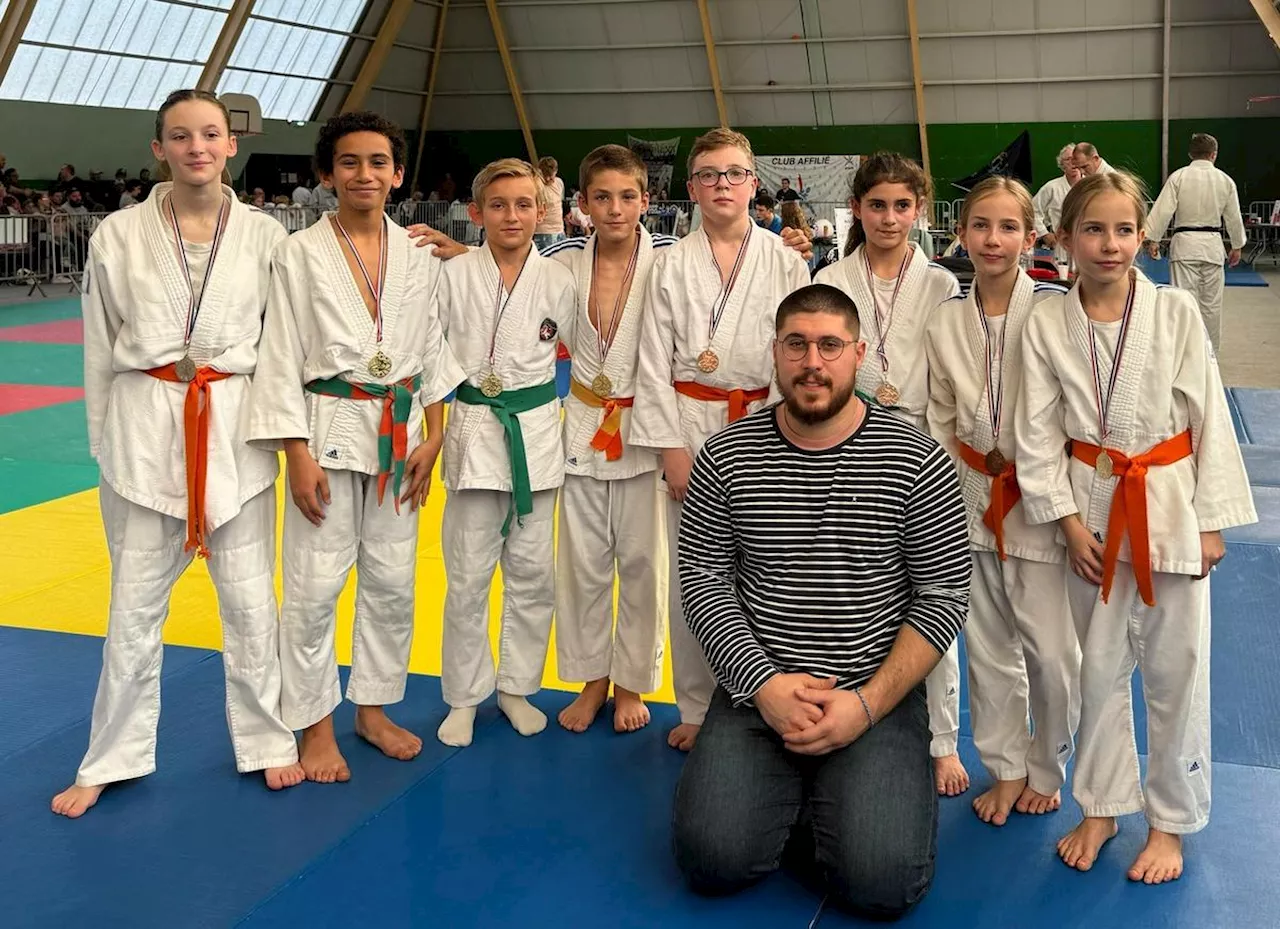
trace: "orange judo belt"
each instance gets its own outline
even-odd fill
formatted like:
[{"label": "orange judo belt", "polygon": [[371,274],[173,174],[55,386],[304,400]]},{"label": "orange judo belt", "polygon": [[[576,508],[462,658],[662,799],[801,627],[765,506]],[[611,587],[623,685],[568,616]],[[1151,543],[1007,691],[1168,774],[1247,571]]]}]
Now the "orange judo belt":
[{"label": "orange judo belt", "polygon": [[961,459],[972,469],[992,478],[990,503],[983,517],[983,522],[995,536],[1000,560],[1006,560],[1003,527],[1005,518],[1020,499],[1021,493],[1017,482],[1014,464],[1007,460],[996,448],[986,454],[980,452],[956,438],[956,442]]},{"label": "orange judo belt", "polygon": [[574,397],[587,405],[604,411],[603,421],[590,442],[592,449],[605,452],[606,461],[617,461],[624,451],[620,433],[622,410],[634,406],[634,397],[599,397],[588,387],[575,379],[570,380],[570,390]]},{"label": "orange judo belt", "polygon": [[729,422],[731,423],[743,418],[746,414],[748,404],[767,399],[769,392],[768,387],[747,390],[741,389],[726,390],[709,386],[693,381],[677,381],[673,385],[677,393],[703,402],[727,402],[729,407]]},{"label": "orange judo belt", "polygon": [[146,373],[158,379],[187,385],[184,407],[184,433],[188,504],[187,537],[184,550],[195,550],[197,557],[207,558],[209,553],[205,543],[205,505],[208,458],[208,437],[211,408],[210,383],[230,378],[233,374],[206,367],[197,367],[192,378],[181,377],[174,362],[160,367],[149,369]]},{"label": "orange judo belt", "polygon": [[1102,596],[1105,603],[1108,599],[1116,570],[1120,545],[1125,531],[1129,532],[1133,567],[1142,599],[1149,606],[1155,606],[1152,576],[1146,490],[1146,476],[1150,467],[1169,465],[1193,455],[1191,432],[1187,430],[1160,443],[1144,453],[1130,458],[1120,452],[1072,439],[1071,456],[1095,468],[1100,477],[1116,476],[1120,481],[1114,493],[1109,517],[1104,551]]}]

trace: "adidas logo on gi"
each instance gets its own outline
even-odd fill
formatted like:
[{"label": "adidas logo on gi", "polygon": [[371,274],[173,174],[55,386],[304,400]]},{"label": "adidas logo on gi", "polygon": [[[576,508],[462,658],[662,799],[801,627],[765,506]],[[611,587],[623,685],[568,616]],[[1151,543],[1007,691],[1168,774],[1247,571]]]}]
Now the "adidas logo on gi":
[{"label": "adidas logo on gi", "polygon": [[1189,763],[1187,768],[1188,774],[1192,774],[1201,771],[1201,764],[1197,761],[1193,761]]},{"label": "adidas logo on gi", "polygon": [[1068,753],[1070,751],[1070,747],[1069,743],[1062,743],[1057,750],[1057,754],[1060,755]]},{"label": "adidas logo on gi", "polygon": [[331,459],[336,459],[340,458],[340,452],[336,447],[332,447],[325,451],[325,457]]}]

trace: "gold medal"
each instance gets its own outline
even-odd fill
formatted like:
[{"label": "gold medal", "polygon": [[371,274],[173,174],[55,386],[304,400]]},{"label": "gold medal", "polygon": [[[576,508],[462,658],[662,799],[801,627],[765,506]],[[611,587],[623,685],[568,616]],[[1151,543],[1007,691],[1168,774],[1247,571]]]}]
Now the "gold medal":
[{"label": "gold medal", "polygon": [[719,360],[718,355],[709,348],[700,353],[697,359],[697,366],[700,371],[706,374],[712,373],[719,367]]},{"label": "gold medal", "polygon": [[1007,467],[1007,461],[1001,452],[997,449],[993,449],[986,454],[985,463],[989,476],[1001,476]]},{"label": "gold medal", "polygon": [[1104,479],[1109,479],[1113,476],[1114,470],[1113,460],[1105,450],[1100,451],[1095,463],[1095,470],[1098,477]]},{"label": "gold medal", "polygon": [[189,355],[185,354],[179,361],[175,363],[175,373],[179,380],[185,383],[193,381],[197,372],[197,367]]},{"label": "gold medal", "polygon": [[882,383],[875,393],[875,399],[882,407],[893,407],[900,401],[900,395],[899,390],[887,381]]},{"label": "gold medal", "polygon": [[491,371],[481,379],[480,389],[482,394],[486,397],[492,399],[498,397],[503,391],[503,381],[495,371]]},{"label": "gold medal", "polygon": [[370,360],[367,366],[367,369],[370,375],[376,378],[383,378],[390,374],[392,367],[391,359],[379,349]]},{"label": "gold medal", "polygon": [[605,399],[611,397],[613,390],[613,386],[610,378],[602,372],[593,379],[591,386],[592,393],[600,399]]}]

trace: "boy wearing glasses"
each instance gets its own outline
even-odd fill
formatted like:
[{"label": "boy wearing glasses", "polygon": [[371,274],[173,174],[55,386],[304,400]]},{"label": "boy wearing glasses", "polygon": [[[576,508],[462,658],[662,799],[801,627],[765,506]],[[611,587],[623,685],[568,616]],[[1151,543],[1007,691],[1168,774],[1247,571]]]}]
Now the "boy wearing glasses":
[{"label": "boy wearing glasses", "polygon": [[[718,127],[695,140],[688,160],[688,192],[703,214],[701,227],[656,257],[647,283],[630,439],[633,446],[658,450],[668,503],[667,525],[671,576],[677,575],[676,541],[679,533],[681,508],[694,458],[707,437],[766,404],[774,378],[772,346],[775,310],[784,297],[810,282],[803,258],[753,221],[748,209],[757,187],[751,144],[742,133]],[[670,619],[674,684],[681,722],[668,736],[669,745],[685,751],[693,748],[715,685],[702,650],[685,623],[678,584],[670,585]]]}]

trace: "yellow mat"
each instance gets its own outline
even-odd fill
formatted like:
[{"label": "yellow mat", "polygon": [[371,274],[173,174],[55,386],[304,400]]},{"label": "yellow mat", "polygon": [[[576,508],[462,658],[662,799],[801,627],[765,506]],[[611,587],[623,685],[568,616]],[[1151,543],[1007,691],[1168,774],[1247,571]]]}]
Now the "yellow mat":
[{"label": "yellow mat", "polygon": [[[0,515],[0,625],[102,636],[106,628],[110,587],[108,555],[99,512],[96,489]],[[442,613],[446,582],[439,539],[444,492],[437,475],[429,502],[421,512],[414,639],[409,669],[414,673],[439,675],[441,666]],[[166,643],[212,649],[222,647],[216,597],[206,566],[197,559],[176,584],[163,637]],[[339,601],[337,642],[339,662],[349,665],[355,582],[354,570]],[[560,681],[556,673],[554,634],[544,676],[544,687],[575,691],[581,686]],[[492,591],[490,633],[496,651],[501,601],[501,577],[499,572]],[[666,650],[663,687],[652,699],[673,703],[669,646]],[[284,506],[283,480],[277,487],[277,506]],[[277,592],[281,585],[277,568]]]}]

